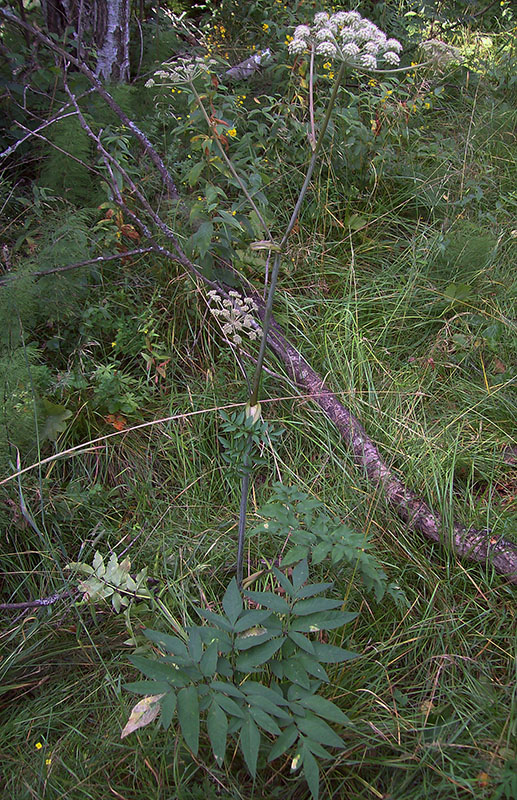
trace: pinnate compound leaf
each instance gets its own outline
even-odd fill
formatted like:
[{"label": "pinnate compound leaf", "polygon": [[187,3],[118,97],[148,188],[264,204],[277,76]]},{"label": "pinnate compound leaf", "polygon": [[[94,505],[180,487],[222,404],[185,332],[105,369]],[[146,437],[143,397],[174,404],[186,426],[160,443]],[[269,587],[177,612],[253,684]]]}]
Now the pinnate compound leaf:
[{"label": "pinnate compound leaf", "polygon": [[316,760],[308,748],[304,745],[302,748],[303,768],[304,776],[312,796],[313,800],[318,800],[319,794],[319,768]]},{"label": "pinnate compound leaf", "polygon": [[164,696],[163,696],[160,703],[161,707],[161,715],[160,720],[163,728],[168,729],[172,721],[176,709],[177,703],[176,693],[174,691],[170,691]]},{"label": "pinnate compound leaf", "polygon": [[161,694],[146,697],[141,700],[133,707],[128,721],[121,733],[121,739],[133,732],[148,725],[155,720],[160,711],[160,699],[164,696]]},{"label": "pinnate compound leaf", "polygon": [[198,694],[195,686],[189,686],[179,690],[177,698],[177,709],[178,717],[184,739],[187,745],[195,755],[197,755],[199,743],[199,736],[200,718]]},{"label": "pinnate compound leaf", "polygon": [[231,581],[226,591],[222,601],[224,610],[232,626],[235,624],[239,616],[243,610],[243,603],[240,591],[239,591],[235,577]]},{"label": "pinnate compound leaf", "polygon": [[252,718],[249,714],[241,728],[240,739],[240,747],[247,765],[249,771],[254,779],[256,775],[256,768],[259,749],[261,736],[260,732]]},{"label": "pinnate compound leaf", "polygon": [[214,699],[208,712],[207,719],[207,729],[213,752],[216,761],[219,766],[223,763],[226,750],[227,735],[228,729],[228,720],[222,709]]},{"label": "pinnate compound leaf", "polygon": [[268,756],[268,762],[272,761],[284,754],[293,744],[296,740],[298,736],[298,731],[294,725],[291,725],[284,729],[273,745]]},{"label": "pinnate compound leaf", "polygon": [[350,725],[351,721],[344,712],[336,706],[333,702],[318,695],[309,695],[299,700],[301,705],[327,720],[336,723],[346,725]]}]

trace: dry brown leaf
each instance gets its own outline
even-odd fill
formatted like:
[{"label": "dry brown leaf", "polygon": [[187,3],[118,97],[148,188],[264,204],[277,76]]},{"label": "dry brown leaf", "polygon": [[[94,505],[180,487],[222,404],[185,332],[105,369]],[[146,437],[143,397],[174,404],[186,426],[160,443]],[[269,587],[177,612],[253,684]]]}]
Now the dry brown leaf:
[{"label": "dry brown leaf", "polygon": [[159,701],[164,695],[159,693],[158,695],[146,696],[133,707],[128,721],[121,733],[121,739],[133,732],[148,725],[156,719],[160,711],[160,706]]}]

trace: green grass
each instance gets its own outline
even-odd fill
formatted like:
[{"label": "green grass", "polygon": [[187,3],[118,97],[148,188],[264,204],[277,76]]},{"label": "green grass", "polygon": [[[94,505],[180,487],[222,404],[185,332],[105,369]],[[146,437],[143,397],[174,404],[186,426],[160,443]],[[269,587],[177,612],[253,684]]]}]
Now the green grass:
[{"label": "green grass", "polygon": [[[515,469],[503,456],[515,442],[515,354],[515,165],[517,117],[507,101],[486,82],[455,76],[438,106],[414,121],[408,137],[394,131],[389,158],[379,177],[354,201],[343,197],[347,187],[334,164],[321,170],[298,230],[289,241],[288,270],[282,275],[276,310],[290,338],[363,423],[393,469],[444,516],[516,538]],[[285,377],[284,368],[270,358],[264,385],[266,417],[286,431],[252,486],[249,508],[250,528],[275,479],[294,484],[324,501],[330,512],[371,537],[381,566],[406,594],[408,606],[400,609],[389,599],[377,604],[348,569],[330,575],[347,608],[360,614],[344,636],[361,658],[333,671],[328,693],[352,719],[344,752],[323,768],[322,798],[425,800],[510,797],[517,763],[515,591],[489,568],[458,560],[448,549],[433,546],[408,530],[358,472],[337,433]],[[116,360],[120,370],[137,382],[141,406],[127,424],[181,414],[179,419],[123,435],[31,473],[1,489],[2,546],[0,583],[3,603],[43,597],[64,588],[64,565],[78,559],[91,563],[95,550],[129,554],[135,571],[148,565],[160,604],[132,609],[130,627],[139,647],[144,647],[143,626],[167,629],[197,621],[195,605],[219,602],[235,564],[239,487],[230,478],[220,454],[218,408],[245,400],[243,376],[208,315],[203,296],[187,279],[174,276],[161,264],[148,262],[135,271],[132,265],[105,272],[87,301],[98,310],[107,299],[112,317],[78,336],[69,320],[61,324],[73,340],[68,359],[90,381],[94,367]],[[120,733],[135,699],[120,687],[136,675],[127,658],[134,651],[124,619],[103,605],[91,610],[68,599],[46,609],[5,613],[0,642],[0,743],[3,795],[21,800],[94,800],[110,796],[132,800],[309,797],[307,788],[287,759],[261,766],[254,786],[238,753],[229,752],[224,769],[214,766],[207,740],[195,760],[175,734],[152,725],[121,741]],[[58,449],[111,433],[106,408],[91,403],[91,388],[75,387],[67,397],[76,414]],[[115,350],[110,347],[121,317],[129,320],[132,343],[145,320],[152,322],[166,377],[145,368],[140,347]],[[244,571],[252,574],[277,555],[283,543],[261,537],[248,541]],[[292,189],[275,180],[273,190],[281,214],[289,207]],[[450,284],[467,286],[460,299],[451,300]],[[356,231],[348,226],[352,211],[365,220]],[[20,496],[34,520],[33,526],[21,515]]]}]

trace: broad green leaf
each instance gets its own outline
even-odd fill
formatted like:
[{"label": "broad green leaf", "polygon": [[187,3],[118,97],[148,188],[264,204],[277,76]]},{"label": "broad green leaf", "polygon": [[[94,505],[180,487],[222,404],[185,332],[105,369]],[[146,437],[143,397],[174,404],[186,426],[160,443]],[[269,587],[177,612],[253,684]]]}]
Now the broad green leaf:
[{"label": "broad green leaf", "polygon": [[261,625],[271,616],[271,612],[266,609],[264,610],[250,610],[241,615],[234,627],[235,633],[241,633],[255,626]]},{"label": "broad green leaf", "polygon": [[239,616],[243,610],[243,603],[240,591],[239,591],[235,577],[231,581],[224,595],[222,603],[225,613],[232,626],[235,624]]},{"label": "broad green leaf", "polygon": [[162,661],[151,660],[138,655],[128,657],[131,663],[147,677],[159,681],[169,681],[173,685],[177,685],[175,680],[178,670],[172,665],[167,664]]},{"label": "broad green leaf", "polygon": [[172,721],[177,703],[176,693],[173,691],[169,691],[161,700],[160,704],[161,708],[161,723],[163,728],[168,729]]},{"label": "broad green leaf", "polygon": [[304,738],[304,744],[313,754],[319,758],[327,759],[333,757],[331,753],[327,750],[319,743],[309,738]]},{"label": "broad green leaf", "polygon": [[313,799],[314,800],[318,800],[319,794],[319,768],[316,760],[310,751],[306,746],[302,746],[303,772]]},{"label": "broad green leaf", "polygon": [[241,707],[232,699],[221,693],[214,694],[214,700],[229,714],[234,717],[241,719],[245,718],[245,713]]},{"label": "broad green leaf", "polygon": [[256,696],[264,698],[278,705],[287,705],[287,701],[284,697],[280,689],[277,686],[278,692],[273,688],[264,686],[263,684],[256,681],[248,680],[242,685],[242,692],[249,697]]},{"label": "broad green leaf", "polygon": [[239,655],[236,660],[235,665],[239,671],[246,672],[254,667],[263,665],[279,650],[285,640],[285,636],[279,639],[275,639],[267,642]]},{"label": "broad green leaf", "polygon": [[292,682],[301,686],[304,688],[309,689],[310,685],[310,681],[304,668],[302,663],[297,658],[289,658],[283,662],[284,673],[284,677],[288,679]]},{"label": "broad green leaf", "polygon": [[188,651],[184,642],[176,636],[172,636],[152,629],[145,629],[144,634],[149,640],[156,644],[165,651],[173,655],[177,655],[187,659],[188,656]]},{"label": "broad green leaf", "polygon": [[199,667],[204,677],[211,677],[216,673],[218,660],[218,650],[217,643],[213,642],[204,652],[200,660]]},{"label": "broad green leaf", "polygon": [[229,632],[233,630],[232,626],[226,618],[211,611],[207,609],[202,609],[200,608],[196,611],[209,622],[216,627],[224,631]]},{"label": "broad green leaf", "polygon": [[334,583],[317,583],[315,584],[310,584],[306,586],[303,586],[297,591],[296,596],[297,599],[302,599],[314,596],[314,595],[323,593],[333,587]]},{"label": "broad green leaf", "polygon": [[41,440],[47,440],[55,441],[59,438],[59,434],[63,433],[67,426],[66,421],[72,416],[72,412],[61,405],[53,403],[46,398],[42,398],[38,404],[38,421],[39,435]]},{"label": "broad green leaf", "polygon": [[286,614],[290,612],[290,608],[285,599],[277,595],[270,592],[252,591],[245,591],[246,596],[250,598],[256,602],[277,613]]},{"label": "broad green leaf", "polygon": [[357,613],[335,611],[337,612],[328,611],[330,612],[319,612],[298,618],[291,622],[290,629],[299,632],[318,632],[322,630],[329,630],[341,627],[356,618]]},{"label": "broad green leaf", "polygon": [[300,616],[332,610],[339,608],[342,604],[342,600],[333,600],[329,598],[322,598],[314,597],[312,598],[300,600],[296,602],[293,608],[293,614]]},{"label": "broad green leaf", "polygon": [[261,708],[251,706],[249,709],[249,713],[257,724],[264,730],[272,734],[277,736],[281,734],[281,731],[273,717]]},{"label": "broad green leaf", "polygon": [[299,653],[298,658],[305,668],[308,673],[319,680],[329,683],[329,678],[325,670],[316,658],[304,653]]},{"label": "broad green leaf", "polygon": [[121,739],[125,737],[136,730],[146,726],[156,719],[160,711],[160,700],[163,696],[162,694],[146,696],[134,706],[132,710],[128,721],[121,733]]},{"label": "broad green leaf", "polygon": [[312,551],[312,562],[316,565],[321,563],[328,555],[332,547],[331,543],[324,541],[317,544]]},{"label": "broad green leaf", "polygon": [[202,657],[203,653],[202,643],[200,635],[198,631],[194,628],[189,630],[189,637],[188,648],[189,654],[192,660],[195,664],[199,663]]},{"label": "broad green leaf", "polygon": [[300,704],[314,712],[329,721],[345,725],[350,725],[351,721],[334,703],[318,695],[309,695],[299,700]]},{"label": "broad green leaf", "polygon": [[201,160],[192,167],[188,173],[187,178],[189,184],[192,188],[196,185],[205,165],[205,160]]},{"label": "broad green leaf", "polygon": [[314,646],[317,659],[324,663],[339,663],[360,657],[358,653],[351,652],[339,647],[318,642],[314,642]]},{"label": "broad green leaf", "polygon": [[286,593],[289,597],[294,597],[295,593],[294,587],[287,577],[278,569],[274,566],[273,572],[281,587]]},{"label": "broad green leaf", "polygon": [[293,570],[291,578],[295,590],[298,591],[307,580],[308,578],[308,567],[307,560],[305,559],[299,563]]},{"label": "broad green leaf", "polygon": [[305,718],[301,718],[297,719],[296,724],[300,731],[312,739],[324,745],[339,748],[345,747],[343,741],[327,723],[320,719],[312,715]]},{"label": "broad green leaf", "polygon": [[187,745],[195,755],[197,755],[199,742],[199,734],[200,718],[198,694],[195,686],[188,686],[179,691],[177,697],[177,712],[182,734]]},{"label": "broad green leaf", "polygon": [[295,643],[297,647],[310,654],[314,655],[314,650],[313,643],[306,637],[302,634],[291,630],[288,634],[288,638]]},{"label": "broad green leaf", "polygon": [[242,691],[231,683],[215,680],[210,683],[210,688],[211,688],[217,691],[225,693],[231,696],[236,697],[240,699],[244,696]]},{"label": "broad green leaf", "polygon": [[298,731],[294,725],[291,725],[284,729],[284,730],[272,746],[268,756],[268,762],[272,761],[285,753],[292,745],[296,740],[298,736]]},{"label": "broad green leaf", "polygon": [[207,729],[213,752],[216,761],[219,766],[223,763],[226,750],[226,746],[228,726],[228,720],[223,710],[214,699],[208,712],[207,719]]},{"label": "broad green leaf", "polygon": [[261,736],[260,732],[252,718],[249,714],[241,728],[240,739],[240,747],[247,765],[249,771],[254,779],[256,775],[256,768]]},{"label": "broad green leaf", "polygon": [[124,689],[137,694],[148,695],[152,694],[165,693],[170,690],[170,685],[164,681],[153,681],[137,681],[123,684]]},{"label": "broad green leaf", "polygon": [[256,695],[248,695],[248,700],[250,707],[258,708],[276,717],[281,720],[285,720],[289,719],[289,715],[286,711],[285,708],[267,698]]},{"label": "broad green leaf", "polygon": [[287,551],[282,558],[282,564],[285,566],[289,566],[307,558],[309,551],[309,545],[296,544]]},{"label": "broad green leaf", "polygon": [[213,224],[210,222],[203,222],[199,227],[195,233],[191,235],[189,242],[192,246],[196,248],[202,258],[206,255],[210,247],[214,230]]}]

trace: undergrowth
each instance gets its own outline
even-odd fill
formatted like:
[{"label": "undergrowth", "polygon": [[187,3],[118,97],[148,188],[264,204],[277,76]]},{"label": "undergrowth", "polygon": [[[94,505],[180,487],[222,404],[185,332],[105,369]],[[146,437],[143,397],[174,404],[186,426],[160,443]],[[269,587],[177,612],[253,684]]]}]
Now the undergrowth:
[{"label": "undergrowth", "polygon": [[[196,749],[179,728],[150,725],[120,740],[133,701],[121,685],[139,680],[129,658],[155,659],[145,628],[185,638],[199,627],[199,610],[218,611],[235,568],[239,490],[225,454],[225,421],[244,408],[242,365],[249,370],[246,352],[237,361],[222,337],[199,285],[153,253],[42,276],[33,274],[139,244],[112,210],[99,158],[82,133],[55,128],[50,141],[64,147],[67,139],[86,166],[67,162],[62,152],[25,145],[1,187],[5,244],[0,302],[2,352],[0,360],[2,477],[86,442],[83,448],[26,472],[0,487],[2,603],[16,603],[72,590],[53,606],[5,611],[0,666],[2,789],[7,798],[191,798],[310,797],[291,754],[268,762],[263,742],[253,780],[238,749],[215,761],[211,735],[202,731]],[[483,37],[465,25],[450,31],[449,41],[469,58],[440,73],[374,82],[348,77],[338,116],[296,227],[289,237],[275,314],[289,337],[362,423],[393,469],[444,516],[515,539],[515,372],[517,340],[515,324],[515,86],[508,66],[516,51],[504,19]],[[320,797],[428,799],[512,798],[517,783],[514,591],[489,568],[459,561],[447,547],[434,547],[409,531],[359,472],[339,437],[270,357],[264,377],[263,417],[283,436],[262,441],[258,470],[250,494],[243,586],[251,592],[278,592],[278,565],[294,545],[312,558],[315,580],[332,584],[332,597],[349,617],[345,646],[359,655],[351,662],[330,665],[321,695],[347,714],[351,724],[339,731],[343,745],[321,771]],[[295,12],[291,4],[258,3],[244,13],[236,3],[223,2],[204,26],[209,51],[237,61],[278,29],[279,54],[249,82],[214,88],[211,100],[240,169],[253,176],[247,187],[264,217],[283,229],[307,161],[306,72],[289,62],[284,41]],[[170,92],[138,104],[143,79],[118,97],[164,153],[197,222],[211,224],[209,249],[198,235],[190,249],[208,275],[232,251],[246,276],[261,287],[265,254],[245,248],[250,237],[264,238],[234,183],[214,166],[214,147],[184,94],[170,110]],[[129,559],[134,575],[147,567],[147,592],[118,613],[106,602],[87,603],[65,566],[74,563],[92,564],[96,552]],[[169,221],[180,218],[137,150],[108,113],[95,119],[133,176],[138,174]],[[350,533],[348,558],[315,557],[304,513],[325,530]],[[272,493],[277,480],[309,506],[269,529]],[[142,35],[154,43],[139,66],[142,74],[162,58],[164,45],[185,46],[174,33],[156,43],[149,23]],[[396,23],[407,48],[420,36],[387,5],[377,24]],[[319,78],[317,104],[329,93],[328,68]],[[342,646],[340,630],[321,634],[321,643]],[[35,151],[48,160],[30,168],[25,161]],[[178,226],[182,244],[191,235]],[[164,420],[134,431],[133,425]]]}]

